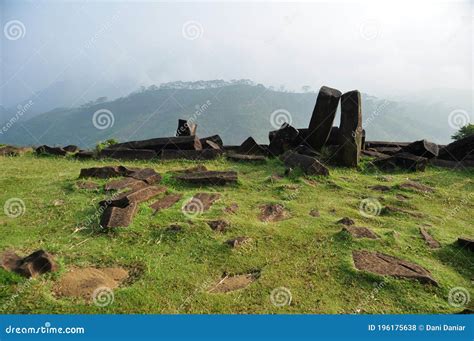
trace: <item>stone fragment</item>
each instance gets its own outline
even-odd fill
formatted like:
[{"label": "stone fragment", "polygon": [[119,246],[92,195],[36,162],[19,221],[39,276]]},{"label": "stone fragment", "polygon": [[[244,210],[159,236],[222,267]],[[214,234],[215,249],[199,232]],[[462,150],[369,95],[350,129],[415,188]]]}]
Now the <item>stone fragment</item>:
[{"label": "stone fragment", "polygon": [[284,162],[287,167],[292,168],[297,167],[301,168],[304,173],[308,175],[316,175],[329,176],[329,169],[325,166],[315,158],[309,156],[303,155],[290,151],[289,151],[279,157]]},{"label": "stone fragment", "polygon": [[362,123],[361,100],[361,96],[359,91],[355,90],[343,94],[341,98],[341,121],[338,134],[339,140],[338,162],[340,166],[349,167],[356,167],[359,162],[362,145]]},{"label": "stone fragment", "polygon": [[113,177],[125,176],[127,173],[123,167],[119,166],[105,166],[103,167],[99,167],[85,168],[81,169],[79,177],[81,178],[90,177],[105,179]]},{"label": "stone fragment", "polygon": [[206,185],[220,185],[233,184],[237,183],[238,177],[237,172],[233,171],[207,171],[203,172],[194,172],[185,174],[177,175],[176,178],[178,180],[193,184]]},{"label": "stone fragment", "polygon": [[460,237],[459,237],[457,241],[458,245],[459,245],[462,247],[474,252],[474,238]]},{"label": "stone fragment", "polygon": [[43,145],[35,149],[35,153],[38,155],[43,155],[45,154],[59,156],[64,156],[68,153],[66,151],[59,147],[52,147],[45,145]]},{"label": "stone fragment", "polygon": [[438,284],[429,271],[418,265],[392,256],[377,252],[373,252],[364,250],[353,251],[353,258],[355,266],[357,269],[381,275],[387,275],[402,278],[414,279],[422,283],[438,286]]},{"label": "stone fragment", "polygon": [[245,288],[256,280],[258,279],[259,275],[255,273],[248,273],[250,274],[230,275],[224,275],[222,279],[221,279],[215,284],[213,286],[208,292],[213,293],[225,293]]},{"label": "stone fragment", "polygon": [[107,191],[117,191],[122,190],[127,188],[130,189],[137,189],[142,187],[146,187],[148,185],[144,181],[128,177],[125,178],[111,181],[106,184],[105,183],[104,189]]},{"label": "stone fragment", "polygon": [[295,147],[299,144],[299,138],[298,140],[299,131],[288,123],[284,123],[278,131],[270,132],[271,136],[269,136],[270,141],[269,148],[270,153],[274,156],[278,156],[291,149]]},{"label": "stone fragment", "polygon": [[416,141],[402,148],[402,151],[405,152],[418,156],[424,157],[429,159],[437,157],[439,152],[439,149],[437,144],[433,143],[423,139],[423,140]]},{"label": "stone fragment", "polygon": [[366,227],[350,226],[344,226],[342,231],[345,231],[355,238],[362,238],[377,239],[380,237],[370,229]]},{"label": "stone fragment", "polygon": [[157,154],[154,150],[142,149],[134,149],[120,148],[122,149],[114,148],[106,148],[101,150],[99,154],[99,158],[107,158],[121,160],[151,160],[157,158]]},{"label": "stone fragment", "polygon": [[434,249],[439,248],[441,247],[440,243],[433,238],[424,228],[420,228],[420,232],[423,238],[426,242],[430,248]]},{"label": "stone fragment", "polygon": [[461,161],[446,160],[440,159],[430,159],[430,164],[434,166],[439,167],[457,170],[464,170],[467,168],[474,168],[474,160],[465,159]]},{"label": "stone fragment", "polygon": [[100,225],[104,228],[126,227],[130,225],[134,216],[137,211],[138,203],[133,202],[128,205],[124,207],[110,206],[106,207],[103,213],[100,221]]},{"label": "stone fragment", "polygon": [[428,159],[407,153],[398,153],[394,155],[387,158],[382,158],[374,160],[373,163],[376,167],[383,171],[393,171],[399,168],[404,169],[410,171],[424,171],[427,165]]},{"label": "stone fragment", "polygon": [[62,149],[66,151],[67,152],[74,153],[79,151],[79,147],[75,145],[68,145],[62,148]]},{"label": "stone fragment", "polygon": [[202,147],[199,139],[195,136],[188,136],[166,137],[150,139],[147,140],[133,141],[112,145],[108,148],[113,149],[150,149],[159,152],[165,149],[192,150],[198,150],[202,149]]},{"label": "stone fragment", "polygon": [[148,184],[152,184],[159,183],[161,180],[161,175],[151,168],[146,168],[142,169],[137,169],[130,172],[126,175],[137,180],[141,180],[147,183]]},{"label": "stone fragment", "polygon": [[178,126],[176,134],[176,136],[189,136],[196,135],[197,125],[193,122],[189,122],[188,120],[182,119],[178,119]]},{"label": "stone fragment", "polygon": [[75,158],[79,160],[88,160],[94,158],[94,153],[95,152],[82,150],[74,154],[74,158]]},{"label": "stone fragment", "polygon": [[57,270],[57,266],[52,255],[48,253],[43,250],[38,250],[26,257],[22,258],[12,251],[7,251],[2,255],[1,260],[1,266],[4,270],[15,272],[23,276],[28,277],[36,277],[45,273],[49,272],[53,272]]},{"label": "stone fragment", "polygon": [[239,154],[245,154],[262,155],[266,155],[267,151],[262,147],[251,137],[249,137],[237,148],[236,152]]},{"label": "stone fragment", "polygon": [[161,193],[165,192],[168,188],[161,186],[148,186],[129,191],[122,194],[117,197],[100,201],[98,205],[105,207],[109,207],[111,206],[124,208],[128,206],[132,203],[139,203],[144,202],[156,196]]},{"label": "stone fragment", "polygon": [[223,150],[224,149],[223,144],[223,142],[220,136],[218,135],[215,135],[211,136],[200,139],[200,142],[202,146],[202,149],[216,149],[218,148],[215,148],[216,145],[220,147],[217,149]]},{"label": "stone fragment", "polygon": [[338,90],[324,86],[320,90],[317,99],[309,125],[309,129],[307,139],[308,144],[315,150],[318,151],[324,146],[329,137],[335,116],[341,94],[342,93]]},{"label": "stone fragment", "polygon": [[160,210],[168,208],[175,204],[177,202],[182,198],[182,194],[168,194],[170,195],[165,195],[164,197],[159,199],[149,206],[149,207],[153,209],[154,213],[155,214],[159,212]]}]

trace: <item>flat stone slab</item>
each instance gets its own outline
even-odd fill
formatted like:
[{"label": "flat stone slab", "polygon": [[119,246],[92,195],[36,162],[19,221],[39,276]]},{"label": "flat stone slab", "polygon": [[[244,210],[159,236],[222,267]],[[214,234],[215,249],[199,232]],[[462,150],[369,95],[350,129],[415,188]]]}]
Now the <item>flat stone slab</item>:
[{"label": "flat stone slab", "polygon": [[468,136],[453,142],[444,147],[440,149],[438,157],[440,159],[446,160],[459,161],[463,160],[470,155],[472,156],[474,154],[473,149],[474,151],[474,134]]},{"label": "flat stone slab", "polygon": [[104,158],[109,158],[121,160],[150,160],[158,157],[157,153],[154,150],[142,149],[131,149],[127,148],[117,149],[106,148],[99,152],[99,157]]},{"label": "flat stone slab", "polygon": [[210,160],[215,159],[221,155],[222,151],[219,149],[213,149],[191,150],[171,150],[165,149],[161,151],[161,159],[164,160],[185,159],[190,160]]},{"label": "flat stone slab", "polygon": [[431,249],[436,249],[441,247],[440,243],[433,238],[424,228],[420,228],[420,232],[423,238]]},{"label": "flat stone slab", "polygon": [[128,175],[127,168],[120,166],[106,166],[102,167],[98,167],[86,168],[81,169],[79,177],[81,178],[90,177],[105,179],[113,177],[117,177],[124,176]]},{"label": "flat stone slab", "polygon": [[197,193],[192,199],[183,206],[183,211],[193,213],[200,210],[203,212],[209,210],[210,208],[221,196],[219,193]]},{"label": "flat stone slab", "polygon": [[168,208],[172,206],[182,198],[182,194],[169,194],[159,199],[149,206],[149,207],[153,209],[153,214],[155,214],[161,210],[164,209]]},{"label": "flat stone slab", "polygon": [[428,162],[428,159],[423,157],[418,156],[404,152],[402,152],[393,155],[387,158],[380,158],[373,161],[373,164],[378,168],[383,171],[394,171],[398,168],[404,169],[410,171],[424,171]]},{"label": "flat stone slab", "polygon": [[345,231],[355,238],[362,238],[377,239],[380,237],[374,232],[366,227],[350,226],[346,226],[341,230]]},{"label": "flat stone slab", "polygon": [[464,248],[464,247],[468,249],[469,250],[474,252],[474,238],[460,237],[459,237],[457,241],[458,245],[459,245]]},{"label": "flat stone slab", "polygon": [[0,260],[1,262],[0,266],[7,271],[15,272],[25,277],[36,277],[48,272],[52,272],[57,270],[57,266],[52,255],[42,250],[38,250],[26,257],[22,258],[12,251],[7,251],[3,253]]},{"label": "flat stone slab", "polygon": [[116,144],[109,147],[109,149],[144,149],[153,150],[159,152],[165,149],[192,150],[200,150],[202,147],[199,139],[194,135],[192,136],[185,136],[169,137],[155,138],[146,140],[134,141]]},{"label": "flat stone slab", "polygon": [[163,186],[149,186],[130,191],[108,200],[102,200],[98,205],[105,207],[109,207],[111,206],[124,208],[128,206],[132,203],[139,203],[144,202],[156,196],[161,193],[166,192],[167,188]]},{"label": "flat stone slab", "polygon": [[252,273],[247,274],[242,274],[230,276],[226,275],[213,286],[208,292],[211,293],[225,293],[245,288],[258,279],[258,274]]},{"label": "flat stone slab", "polygon": [[151,168],[145,168],[143,169],[139,169],[135,170],[128,175],[129,177],[146,182],[146,183],[151,185],[152,184],[159,183],[162,179],[161,175]]},{"label": "flat stone slab", "polygon": [[413,181],[408,181],[399,185],[398,187],[402,189],[414,190],[420,192],[430,193],[434,192],[434,189],[432,187]]},{"label": "flat stone slab", "polygon": [[269,204],[268,205],[264,205],[260,206],[260,212],[259,219],[263,222],[274,222],[283,220],[288,218],[289,217],[289,213],[282,204]]},{"label": "flat stone slab", "polygon": [[137,189],[139,188],[148,186],[148,184],[141,180],[136,179],[128,177],[121,179],[113,180],[105,184],[104,189],[107,191],[117,191],[125,189]]},{"label": "flat stone slab", "polygon": [[230,246],[230,247],[235,248],[242,246],[251,241],[251,238],[249,238],[244,236],[240,236],[235,238],[227,240],[225,243]]},{"label": "flat stone slab", "polygon": [[309,156],[303,155],[290,151],[289,151],[280,156],[281,161],[283,161],[286,166],[292,168],[297,167],[301,168],[304,173],[308,175],[316,175],[329,176],[329,172],[328,168],[315,158]]},{"label": "flat stone slab", "polygon": [[260,162],[264,162],[266,161],[266,157],[262,155],[242,154],[232,153],[227,155],[227,158],[233,161],[241,161]]},{"label": "flat stone slab", "polygon": [[193,184],[206,185],[222,185],[233,184],[237,183],[238,177],[237,172],[233,171],[207,171],[203,172],[194,172],[175,176],[178,180]]},{"label": "flat stone slab", "polygon": [[219,232],[223,232],[227,231],[230,227],[230,226],[229,222],[221,219],[220,220],[216,220],[208,221],[207,223],[212,230]]},{"label": "flat stone slab", "polygon": [[378,252],[374,252],[363,250],[352,252],[355,267],[359,270],[365,271],[381,275],[386,275],[401,278],[413,279],[426,284],[431,284],[438,287],[438,284],[429,271],[418,265],[395,257]]},{"label": "flat stone slab", "polygon": [[126,227],[130,225],[133,219],[133,218],[137,211],[138,204],[133,202],[128,205],[124,207],[119,207],[109,206],[105,209],[103,213],[100,221],[100,225],[104,228]]}]

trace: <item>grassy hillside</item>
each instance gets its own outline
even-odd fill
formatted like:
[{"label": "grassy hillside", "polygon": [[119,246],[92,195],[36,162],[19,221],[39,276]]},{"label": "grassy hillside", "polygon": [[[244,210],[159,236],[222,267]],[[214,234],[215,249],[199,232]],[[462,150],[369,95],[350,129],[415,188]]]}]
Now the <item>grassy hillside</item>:
[{"label": "grassy hillside", "polygon": [[[0,201],[3,205],[10,197],[23,199],[26,209],[24,214],[16,218],[0,215],[0,250],[13,249],[23,255],[40,248],[54,254],[60,265],[59,272],[28,280],[0,269],[0,313],[437,313],[451,313],[461,310],[448,304],[448,293],[452,287],[465,287],[473,297],[474,253],[459,248],[454,242],[461,235],[472,236],[473,202],[468,200],[474,189],[473,173],[430,168],[425,173],[382,175],[366,170],[332,169],[330,178],[271,178],[275,174],[282,174],[285,168],[275,159],[262,166],[232,163],[222,159],[204,163],[208,168],[218,170],[234,169],[239,172],[239,184],[234,186],[198,188],[177,183],[168,172],[195,165],[192,161],[154,162],[126,162],[129,166],[152,167],[164,175],[163,183],[171,191],[185,194],[180,202],[154,216],[146,204],[142,204],[131,226],[111,233],[93,232],[98,225],[97,204],[105,195],[102,190],[96,192],[77,189],[75,185],[80,169],[91,166],[117,164],[111,161],[78,161],[25,155],[17,158],[1,158]],[[130,270],[133,278],[116,290],[114,303],[102,308],[82,299],[60,298],[54,295],[54,286],[69,269],[87,267],[120,266]],[[440,284],[438,288],[409,280],[378,276],[358,271],[354,268],[351,252],[359,249],[376,250],[414,262],[428,269]],[[210,210],[192,219],[181,212],[182,203],[198,191],[220,192],[223,196]],[[211,293],[207,291],[225,274],[240,274],[259,270],[260,277],[246,288],[228,293]],[[422,217],[413,217],[402,213],[365,217],[359,213],[359,204],[365,198],[377,198],[382,205],[388,204],[421,213]],[[345,216],[353,218],[358,226],[367,226],[381,236],[380,240],[353,239],[343,232],[336,221]],[[383,194],[368,188],[371,184],[398,185],[408,178],[436,188],[434,193],[422,194],[408,190],[394,189]],[[290,211],[290,219],[265,224],[258,219],[260,204],[281,203]],[[272,304],[270,298],[271,291],[280,287],[288,288],[292,296],[291,304],[279,307]],[[419,227],[429,223],[429,231],[443,246],[437,250],[430,250],[420,236]],[[206,221],[219,218],[228,219],[232,228],[221,234],[210,229]],[[253,238],[249,244],[233,250],[223,243],[236,235]],[[241,207],[236,214],[224,213],[223,208],[235,202]],[[165,230],[170,224],[180,224],[184,231],[176,233]],[[86,230],[77,231],[91,218],[93,223]],[[319,210],[320,218],[308,214],[313,208]],[[397,193],[410,197],[405,201],[396,200]]]}]

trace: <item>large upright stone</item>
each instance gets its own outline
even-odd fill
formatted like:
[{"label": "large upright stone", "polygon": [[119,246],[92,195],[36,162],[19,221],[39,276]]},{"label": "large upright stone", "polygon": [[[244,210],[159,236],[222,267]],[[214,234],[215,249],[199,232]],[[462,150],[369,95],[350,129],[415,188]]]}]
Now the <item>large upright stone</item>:
[{"label": "large upright stone", "polygon": [[178,119],[178,127],[177,129],[176,136],[192,136],[196,134],[197,125],[193,122],[189,122],[188,120],[182,119]]},{"label": "large upright stone", "polygon": [[341,121],[338,134],[340,149],[338,154],[339,164],[346,167],[356,167],[358,164],[362,147],[362,124],[361,101],[361,96],[359,90],[353,90],[342,95],[341,100]]},{"label": "large upright stone", "polygon": [[339,90],[323,86],[319,92],[316,103],[309,126],[307,141],[310,146],[317,151],[323,147],[327,140],[330,134],[341,94]]}]

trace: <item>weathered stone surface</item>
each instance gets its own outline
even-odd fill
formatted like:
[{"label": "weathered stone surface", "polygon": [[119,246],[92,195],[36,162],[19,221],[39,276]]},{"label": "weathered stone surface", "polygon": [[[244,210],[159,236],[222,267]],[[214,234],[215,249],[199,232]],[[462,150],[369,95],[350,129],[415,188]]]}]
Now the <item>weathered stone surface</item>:
[{"label": "weathered stone surface", "polygon": [[120,160],[149,160],[157,158],[157,154],[154,150],[142,149],[138,149],[120,148],[122,149],[114,148],[115,149],[110,148],[106,148],[101,150],[99,154],[99,158],[110,158]]},{"label": "weathered stone surface", "polygon": [[276,131],[270,132],[269,136],[270,142],[269,147],[269,151],[271,155],[276,156],[280,155],[298,145],[300,140],[298,138],[299,132],[297,129],[286,123],[284,123],[280,128],[280,129]]},{"label": "weathered stone surface", "polygon": [[148,184],[152,184],[159,183],[161,180],[161,175],[151,168],[146,168],[142,169],[138,169],[134,170],[128,174],[129,177],[146,182]]},{"label": "weathered stone surface", "polygon": [[393,171],[399,168],[404,169],[410,171],[424,171],[427,165],[428,159],[407,153],[399,153],[394,155],[387,158],[383,158],[377,159],[373,161],[374,165],[381,170],[386,171]]},{"label": "weathered stone surface", "polygon": [[96,183],[91,181],[78,181],[77,183],[76,181],[76,186],[81,189],[91,190],[95,190],[99,189],[100,185]]},{"label": "weathered stone surface", "polygon": [[348,226],[353,225],[355,224],[354,220],[348,217],[344,217],[336,222],[339,224],[342,224]]},{"label": "weathered stone surface", "polygon": [[402,152],[402,148],[398,147],[373,147],[368,149],[368,150],[373,151],[390,156],[397,154],[401,152]]},{"label": "weathered stone surface", "polygon": [[401,148],[409,145],[411,143],[409,142],[398,142],[380,141],[366,141],[365,143],[365,147],[366,149],[373,148],[387,147],[388,148]]},{"label": "weathered stone surface", "polygon": [[62,148],[62,149],[66,151],[67,152],[74,153],[79,151],[79,147],[75,145],[68,145]]},{"label": "weathered stone surface", "polygon": [[251,241],[251,238],[249,238],[244,236],[240,236],[235,238],[227,240],[225,243],[231,247],[234,248],[241,246]]},{"label": "weathered stone surface", "polygon": [[103,200],[99,202],[99,206],[107,207],[111,206],[124,208],[128,206],[132,203],[140,203],[148,200],[167,190],[167,188],[162,186],[148,186],[129,191],[109,200]]},{"label": "weathered stone surface", "polygon": [[381,275],[387,275],[402,278],[414,279],[422,283],[430,284],[438,286],[437,282],[431,275],[429,271],[418,265],[392,256],[377,252],[373,252],[364,250],[353,251],[353,258],[355,266],[357,269]]},{"label": "weathered stone surface", "polygon": [[125,176],[129,175],[131,171],[127,168],[122,166],[105,166],[103,167],[97,167],[85,168],[81,169],[79,177],[81,178],[88,177],[92,177],[105,179],[113,177]]},{"label": "weathered stone surface", "polygon": [[438,156],[439,159],[457,161],[461,161],[470,156],[474,156],[474,134],[469,136],[468,136],[459,140],[455,141],[440,149]]},{"label": "weathered stone surface", "polygon": [[441,247],[440,243],[433,238],[424,228],[420,228],[420,232],[423,238],[426,242],[430,248],[434,249],[439,248]]},{"label": "weathered stone surface", "polygon": [[246,154],[261,155],[265,155],[267,154],[267,150],[266,150],[261,146],[251,137],[249,137],[238,147],[236,152],[239,154]]},{"label": "weathered stone surface", "polygon": [[307,139],[308,144],[315,150],[318,151],[324,146],[330,134],[341,94],[342,93],[338,90],[324,86],[320,89],[309,125],[309,129]]},{"label": "weathered stone surface", "polygon": [[74,154],[74,158],[75,158],[79,160],[88,160],[94,158],[94,153],[95,152],[82,150]]},{"label": "weathered stone surface", "polygon": [[141,180],[136,179],[128,177],[121,179],[113,180],[104,185],[104,189],[107,191],[116,191],[126,189],[126,188],[131,189],[137,189],[139,188],[148,186],[148,184]]},{"label": "weathered stone surface", "polygon": [[24,258],[19,257],[17,254],[11,251],[8,251],[3,254],[1,258],[1,266],[4,270],[15,272],[23,276],[28,277],[36,277],[43,274],[48,272],[52,272],[57,270],[57,266],[52,255],[48,253],[43,250],[39,250],[34,252],[28,256]]},{"label": "weathered stone surface", "polygon": [[397,186],[401,189],[405,189],[418,191],[419,192],[430,193],[434,192],[434,188],[431,187],[414,181],[407,181]]},{"label": "weathered stone surface", "polygon": [[116,144],[109,147],[111,149],[148,149],[156,151],[154,152],[159,152],[164,149],[192,150],[198,150],[202,149],[202,147],[199,139],[195,136],[188,136],[166,137],[150,139],[146,140],[134,141]]},{"label": "weathered stone surface", "polygon": [[423,140],[416,141],[402,148],[402,151],[405,152],[418,156],[421,156],[430,159],[438,156],[439,150],[438,145],[436,144],[423,139]]},{"label": "weathered stone surface", "polygon": [[292,168],[297,167],[301,168],[304,173],[308,175],[318,175],[329,176],[329,169],[316,159],[312,157],[304,155],[299,154],[291,151],[288,151],[279,158],[284,162],[286,166]]},{"label": "weathered stone surface", "polygon": [[161,159],[164,160],[182,159],[195,160],[209,160],[214,159],[218,157],[222,154],[222,150],[214,149],[190,150],[170,150],[166,149],[161,151]]},{"label": "weathered stone surface", "polygon": [[220,220],[216,220],[208,221],[207,223],[210,227],[213,230],[219,232],[224,232],[228,230],[230,226],[229,222],[221,219]]},{"label": "weathered stone surface", "polygon": [[49,154],[47,155],[64,156],[68,153],[66,151],[59,147],[52,147],[45,145],[43,145],[35,149],[35,153],[38,155]]},{"label": "weathered stone surface", "polygon": [[288,218],[289,217],[289,213],[282,204],[269,204],[268,205],[264,205],[260,206],[260,210],[261,210],[260,214],[259,219],[264,222],[273,222],[283,220]]},{"label": "weathered stone surface", "polygon": [[177,175],[176,178],[178,180],[193,184],[208,185],[220,185],[233,184],[237,183],[238,177],[237,172],[233,171],[207,171],[203,172],[194,172],[185,174]]},{"label": "weathered stone surface", "polygon": [[215,146],[216,145],[220,147],[218,148],[222,150],[224,149],[223,144],[223,142],[220,136],[218,135],[214,135],[212,136],[211,136],[200,139],[200,142],[202,146],[202,149],[216,149]]},{"label": "weathered stone surface", "polygon": [[459,245],[462,247],[474,252],[474,238],[460,237],[459,237],[457,241],[458,245]]},{"label": "weathered stone surface", "polygon": [[178,119],[178,126],[176,134],[176,136],[189,136],[196,135],[197,125],[193,122],[189,122],[188,120],[182,119]]},{"label": "weathered stone surface", "polygon": [[149,207],[153,209],[154,213],[152,214],[157,214],[160,210],[168,208],[172,206],[182,198],[182,194],[176,193],[177,194],[172,194],[166,195],[163,197],[159,199],[149,206]]},{"label": "weathered stone surface", "polygon": [[347,226],[343,227],[343,231],[345,231],[355,238],[362,238],[377,239],[380,237],[374,232],[366,227],[350,226]]},{"label": "weathered stone surface", "polygon": [[358,164],[362,147],[362,123],[361,100],[361,96],[359,91],[355,90],[343,94],[341,98],[341,120],[338,134],[340,147],[337,156],[339,165],[346,167],[356,167]]},{"label": "weathered stone surface", "polygon": [[467,168],[474,168],[474,160],[465,159],[461,161],[446,160],[440,159],[431,159],[429,163],[434,166],[439,167],[457,170],[463,170]]},{"label": "weathered stone surface", "polygon": [[220,198],[220,193],[196,193],[190,201],[185,204],[182,208],[184,212],[195,213],[199,211],[199,213],[209,210],[212,205],[216,201]]},{"label": "weathered stone surface", "polygon": [[240,161],[259,162],[265,162],[266,160],[265,156],[261,155],[244,154],[230,153],[231,154],[227,154],[227,158],[233,161]]},{"label": "weathered stone surface", "polygon": [[138,203],[133,202],[123,207],[109,206],[105,209],[103,213],[100,221],[100,225],[104,228],[126,227],[130,225],[133,219],[133,218],[137,211]]}]

